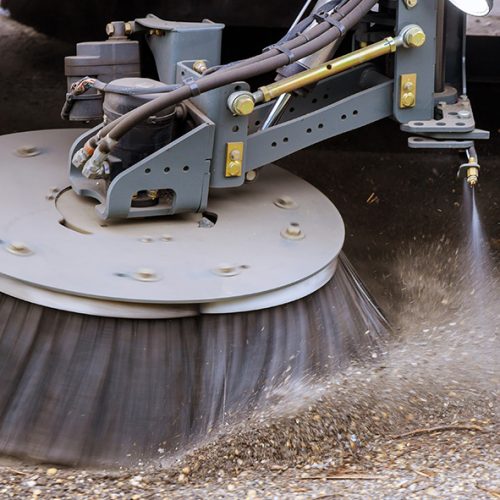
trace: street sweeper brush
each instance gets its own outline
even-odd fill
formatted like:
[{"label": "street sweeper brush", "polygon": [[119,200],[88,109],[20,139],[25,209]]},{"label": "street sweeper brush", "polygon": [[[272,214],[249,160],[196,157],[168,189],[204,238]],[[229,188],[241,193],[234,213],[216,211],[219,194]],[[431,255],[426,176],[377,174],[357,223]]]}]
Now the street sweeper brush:
[{"label": "street sweeper brush", "polygon": [[297,381],[302,383],[341,368],[354,359],[362,359],[378,350],[380,338],[387,334],[387,324],[341,257],[335,277],[320,290],[304,299],[273,308],[245,313],[206,315],[188,318],[143,320],[119,319],[82,315],[38,306],[3,295],[0,304],[1,333],[0,449],[4,454],[50,462],[74,465],[101,464],[116,465],[159,457],[161,453],[173,453],[216,430],[220,423],[229,422],[262,405],[275,389]]},{"label": "street sweeper brush", "polygon": [[[471,137],[484,138],[486,133],[476,129],[468,99],[450,91],[434,110],[434,70],[438,56],[436,11],[418,3],[410,9],[405,1],[335,0],[318,2],[309,12],[306,6],[287,36],[256,57],[226,65],[220,65],[221,25],[213,23],[171,23],[152,16],[107,25],[108,41],[79,43],[76,56],[67,58],[68,93],[61,115],[68,120],[104,120],[92,129],[27,132],[0,137],[0,320],[0,453],[63,464],[117,464],[158,457],[158,449],[171,454],[216,431],[220,424],[245,415],[291,383],[326,376],[352,360],[373,355],[390,328],[343,254],[344,224],[333,203],[308,183],[271,162],[325,139],[389,116],[401,121],[404,130],[421,134],[410,146],[473,148]],[[140,77],[139,38],[146,40],[155,58],[159,81]],[[355,51],[333,58],[343,39],[353,27]],[[247,80],[278,71],[278,79],[253,91]]]}]

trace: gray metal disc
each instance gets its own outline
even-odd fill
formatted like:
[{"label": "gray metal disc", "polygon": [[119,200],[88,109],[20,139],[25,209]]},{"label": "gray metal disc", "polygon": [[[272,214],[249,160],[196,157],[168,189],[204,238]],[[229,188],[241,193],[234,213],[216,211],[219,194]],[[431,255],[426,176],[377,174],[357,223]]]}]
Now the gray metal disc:
[{"label": "gray metal disc", "polygon": [[95,201],[79,197],[68,188],[68,152],[71,144],[82,131],[73,129],[21,133],[0,137],[0,182],[3,188],[0,200],[0,291],[15,297],[49,307],[101,316],[147,318],[190,316],[201,313],[227,313],[267,308],[299,299],[319,289],[333,276],[337,256],[344,242],[344,226],[338,211],[324,195],[305,181],[275,166],[264,167],[257,181],[239,188],[215,190],[211,193],[208,210],[218,215],[214,227],[202,227],[200,214],[109,223],[103,223],[94,211]]}]

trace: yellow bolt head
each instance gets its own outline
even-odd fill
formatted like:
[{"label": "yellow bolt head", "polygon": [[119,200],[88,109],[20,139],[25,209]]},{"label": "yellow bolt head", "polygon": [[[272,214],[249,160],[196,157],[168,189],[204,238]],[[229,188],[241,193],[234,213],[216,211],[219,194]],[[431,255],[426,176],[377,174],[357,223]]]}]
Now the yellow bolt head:
[{"label": "yellow bolt head", "polygon": [[226,174],[226,175],[232,177],[241,176],[242,172],[242,162],[240,161],[230,161],[227,167]]},{"label": "yellow bolt head", "polygon": [[425,44],[426,40],[426,36],[424,31],[419,27],[414,27],[409,29],[405,35],[405,42],[408,47],[417,48],[421,47]]},{"label": "yellow bolt head", "polygon": [[415,94],[412,92],[407,92],[402,95],[401,102],[404,107],[413,107],[415,104]]},{"label": "yellow bolt head", "polygon": [[233,110],[237,115],[241,116],[245,116],[249,115],[254,111],[255,107],[255,103],[251,96],[245,94],[237,97],[233,104]]},{"label": "yellow bolt head", "polygon": [[407,92],[413,92],[414,88],[414,86],[413,82],[409,81],[408,81],[404,83],[403,89]]}]

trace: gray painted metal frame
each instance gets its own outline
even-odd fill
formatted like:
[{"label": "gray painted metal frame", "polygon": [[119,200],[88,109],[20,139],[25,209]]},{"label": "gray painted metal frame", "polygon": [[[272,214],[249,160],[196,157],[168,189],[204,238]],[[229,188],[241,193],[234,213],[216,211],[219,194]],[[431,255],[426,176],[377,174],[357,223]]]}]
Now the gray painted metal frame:
[{"label": "gray painted metal frame", "polygon": [[[466,119],[457,120],[458,105],[444,105],[445,116],[442,123],[435,119],[434,72],[436,56],[436,22],[437,0],[420,1],[410,9],[403,0],[398,0],[394,30],[397,33],[410,24],[419,24],[427,34],[427,43],[417,50],[400,50],[394,54],[394,80],[376,71],[376,65],[365,64],[322,81],[303,95],[294,96],[286,108],[281,122],[262,131],[261,127],[273,103],[260,105],[251,116],[234,116],[227,106],[227,99],[233,92],[250,89],[246,82],[237,82],[190,99],[189,110],[198,117],[198,126],[169,145],[120,174],[107,188],[104,183],[80,179],[74,183],[75,171],[71,171],[73,185],[79,193],[89,193],[102,202],[99,212],[103,219],[138,217],[204,210],[207,206],[209,188],[227,188],[241,186],[245,181],[245,173],[263,166],[292,153],[329,138],[391,116],[400,122],[403,130],[445,140],[444,147],[450,147],[450,140],[463,139],[468,140],[477,133],[472,114]],[[169,189],[175,192],[175,198],[170,207],[160,206],[143,209],[130,208],[131,194],[144,189]],[[418,74],[415,108],[400,109],[400,76],[409,73]],[[226,177],[226,160],[228,143],[238,142],[243,143],[242,176]],[[176,82],[196,81],[201,75],[192,69],[194,60],[178,62],[176,68]],[[155,55],[157,62],[163,57],[162,50],[173,56],[177,54],[165,46],[157,50]],[[413,141],[412,146],[422,146],[426,141]],[[162,71],[163,79],[170,78]],[[436,148],[438,143],[428,141]],[[152,19],[156,23],[163,21]]]},{"label": "gray painted metal frame", "polygon": [[392,115],[392,107],[391,103],[393,88],[393,82],[389,79],[387,82],[380,84],[317,110],[249,136],[247,144],[247,169],[250,164],[252,169],[258,168],[278,159],[329,138],[374,122]]},{"label": "gray painted metal frame", "polygon": [[[394,55],[394,89],[393,102],[394,116],[401,124],[414,120],[429,120],[433,118],[434,108],[434,91],[436,48],[436,30],[437,0],[419,0],[414,7],[408,8],[403,0],[399,0],[398,4],[395,31],[398,34],[406,25],[415,24],[421,26],[426,34],[426,43],[417,50],[405,50],[397,51]],[[412,108],[401,109],[399,105],[400,93],[400,75],[414,73],[418,75],[417,82],[416,105]]]},{"label": "gray painted metal frame", "polygon": [[[235,187],[244,184],[244,177],[225,177],[225,168],[226,146],[228,142],[246,142],[248,135],[249,117],[233,115],[228,108],[227,103],[228,97],[235,91],[251,89],[247,82],[237,82],[203,94],[190,100],[197,108],[216,124],[213,152],[210,156],[211,160],[211,174],[210,187]],[[178,64],[177,75],[177,84],[191,78],[196,81],[201,75],[192,69],[194,61],[186,61]],[[246,164],[246,154],[241,161]]]},{"label": "gray painted metal frame", "polygon": [[160,80],[166,83],[175,83],[178,61],[194,59],[205,59],[211,67],[220,64],[223,24],[208,22],[193,23],[189,22],[176,22],[163,20],[153,15],[144,18],[135,20],[136,24],[152,30],[159,30],[161,34],[155,34],[147,36],[148,44],[154,56]]}]

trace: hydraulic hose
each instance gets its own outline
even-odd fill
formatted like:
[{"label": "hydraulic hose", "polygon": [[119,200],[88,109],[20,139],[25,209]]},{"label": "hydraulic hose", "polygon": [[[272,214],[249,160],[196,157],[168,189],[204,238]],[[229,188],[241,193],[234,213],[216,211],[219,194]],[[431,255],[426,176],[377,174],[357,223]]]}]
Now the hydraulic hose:
[{"label": "hydraulic hose", "polygon": [[[329,28],[324,26],[315,30],[311,29],[320,24],[316,22],[314,27],[312,25],[315,19],[315,14],[321,12],[330,12],[335,9],[337,10],[349,0],[331,0],[312,12],[309,16],[303,19],[297,18],[288,32],[276,45],[286,48],[290,50],[304,43],[313,39],[326,31]],[[208,68],[202,75],[208,75],[214,72],[246,65],[261,61],[273,56],[279,54],[279,50],[272,47],[253,57],[219,66]],[[307,29],[307,35],[301,36]],[[309,25],[313,27],[308,29]],[[356,2],[359,4],[360,0]]]},{"label": "hydraulic hose", "polygon": [[181,86],[178,84],[164,84],[161,86],[155,87],[153,92],[150,88],[132,87],[110,83],[106,83],[96,79],[95,78],[92,87],[103,92],[108,92],[121,94],[128,95],[139,95],[157,93],[162,93],[171,92]]},{"label": "hydraulic hose", "polygon": [[[328,22],[321,22],[307,31],[307,34],[296,32],[295,27],[293,30],[295,37],[288,41],[287,36],[276,44],[285,49],[292,50],[307,42],[311,41],[324,33],[332,27]],[[230,63],[226,65],[208,69],[204,74],[209,74],[216,71],[220,71],[229,68],[233,69],[237,67],[245,66],[262,61],[279,54],[280,50],[272,47],[255,56],[236,62]],[[341,20],[346,14],[347,8],[341,8],[348,1],[351,11],[356,7],[363,2],[363,0],[343,0],[336,9],[335,14],[338,14]],[[301,21],[300,25],[303,25]],[[376,3],[375,1],[372,6]]]},{"label": "hydraulic hose", "polygon": [[[293,51],[297,59],[310,55],[339,38],[341,34],[340,30],[328,22],[324,21],[308,32],[306,37],[300,36],[284,44],[281,49],[274,48],[236,65],[200,78],[196,81],[197,91],[201,93],[226,85],[235,81],[245,80],[258,75],[273,71],[289,62],[289,56],[282,51]],[[192,89],[186,85],[166,95],[158,98],[126,114],[118,121],[111,122],[99,132],[99,138],[108,135],[112,141],[118,141],[129,129],[165,107],[173,105],[192,97]],[[357,24],[366,13],[376,4],[378,0],[350,0],[343,8],[339,8],[332,18],[340,22],[348,29]],[[103,146],[103,153],[107,152]]]},{"label": "hydraulic hose", "polygon": [[[335,12],[331,19],[323,21],[307,32],[307,36],[299,35],[279,48],[274,48],[245,62],[202,77],[191,84],[186,84],[139,107],[124,115],[118,120],[112,122],[101,129],[98,136],[93,138],[89,141],[93,146],[101,138],[107,138],[99,142],[96,161],[106,157],[114,146],[130,129],[166,107],[174,105],[191,97],[195,94],[203,93],[237,81],[245,80],[261,74],[271,72],[290,62],[289,51],[293,51],[294,59],[301,59],[319,50],[338,39],[345,31],[354,27],[379,0],[350,0]],[[339,28],[339,22],[343,25],[344,29]]]}]

